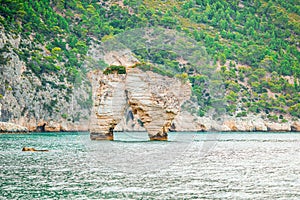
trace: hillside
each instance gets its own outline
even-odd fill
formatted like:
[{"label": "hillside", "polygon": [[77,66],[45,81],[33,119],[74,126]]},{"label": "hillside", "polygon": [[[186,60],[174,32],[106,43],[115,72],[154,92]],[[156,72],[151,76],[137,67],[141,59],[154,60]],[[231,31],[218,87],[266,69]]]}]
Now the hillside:
[{"label": "hillside", "polygon": [[[132,30],[160,27],[176,32],[182,38],[186,37],[186,44],[191,41],[192,46],[199,46],[203,60],[194,62],[185,62],[183,52],[165,48],[145,49],[143,40],[138,37],[128,39],[127,43],[132,45],[131,51],[141,63],[137,67],[167,76],[174,77],[190,82],[192,86],[192,97],[190,102],[183,106],[183,109],[201,117],[210,115],[209,111],[221,102],[222,106],[217,107],[218,117],[224,115],[238,118],[255,115],[267,120],[277,122],[288,122],[300,119],[300,37],[300,2],[295,0],[282,1],[278,0],[268,1],[259,0],[251,1],[220,1],[216,0],[166,1],[87,1],[69,0],[37,1],[1,0],[0,15],[0,106],[1,110],[0,121],[9,121],[25,125],[32,124],[43,130],[53,130],[48,122],[46,127],[44,121],[65,124],[63,130],[77,130],[80,124],[86,124],[89,119],[92,106],[92,89],[86,74],[91,70],[100,69],[111,73],[107,63],[93,55],[96,46],[115,40],[119,41]],[[225,89],[221,96],[213,93],[217,90],[207,91],[208,84]],[[193,52],[193,48],[185,46],[185,50]],[[141,44],[142,48],[135,48]]]}]

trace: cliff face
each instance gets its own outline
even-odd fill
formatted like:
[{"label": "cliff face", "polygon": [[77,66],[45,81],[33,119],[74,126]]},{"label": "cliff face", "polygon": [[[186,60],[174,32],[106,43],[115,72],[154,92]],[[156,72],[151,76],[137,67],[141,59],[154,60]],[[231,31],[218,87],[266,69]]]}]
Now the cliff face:
[{"label": "cliff face", "polygon": [[[20,55],[18,51],[24,47],[27,51],[30,48],[43,48],[38,46],[34,46],[31,40],[25,39],[18,35],[6,33],[4,29],[0,27],[0,48],[1,52],[0,75],[0,100],[1,110],[0,121],[15,123],[27,127],[29,131],[65,131],[88,130],[88,126],[91,104],[87,105],[91,100],[91,90],[88,82],[84,80],[75,87],[66,80],[65,70],[50,74],[42,73],[37,76],[26,66],[25,62],[21,60]],[[30,60],[32,58],[26,58]]]},{"label": "cliff face", "polygon": [[190,88],[189,84],[185,84],[178,80],[159,75],[152,72],[144,72],[138,68],[128,67],[126,75],[113,74],[105,75],[100,71],[91,72],[89,76],[92,83],[93,91],[94,106],[92,112],[90,129],[91,135],[91,139],[97,140],[108,139],[113,139],[113,131],[118,123],[122,120],[126,110],[129,110],[132,114],[132,118],[137,118],[148,133],[151,140],[167,140],[167,133],[172,123],[172,121],[179,112],[181,104],[186,100],[190,98]]}]

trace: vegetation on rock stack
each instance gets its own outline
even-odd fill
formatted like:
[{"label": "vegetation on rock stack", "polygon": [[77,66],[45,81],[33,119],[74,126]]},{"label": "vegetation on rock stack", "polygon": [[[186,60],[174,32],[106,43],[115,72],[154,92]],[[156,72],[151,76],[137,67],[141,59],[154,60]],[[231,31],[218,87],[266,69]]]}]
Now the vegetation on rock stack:
[{"label": "vegetation on rock stack", "polygon": [[111,66],[106,68],[103,72],[105,75],[116,73],[119,74],[126,74],[126,68],[123,66],[119,66],[111,65]]},{"label": "vegetation on rock stack", "polygon": [[[46,80],[43,75],[59,76],[62,84],[65,80],[75,86],[80,85],[89,69],[83,64],[88,57],[88,52],[93,43],[106,40],[129,29],[153,26],[160,26],[178,31],[194,39],[205,48],[212,61],[208,64],[219,69],[226,92],[224,99],[227,103],[225,108],[228,115],[240,117],[246,116],[251,113],[259,113],[271,120],[284,122],[289,118],[299,118],[300,108],[300,54],[299,50],[300,18],[300,2],[296,0],[290,0],[286,1],[276,0],[265,1],[261,0],[245,1],[232,0],[226,1],[215,0],[163,1],[113,1],[43,0],[39,1],[1,0],[0,15],[0,21],[5,32],[22,38],[19,47],[13,50],[25,63],[28,70],[25,74],[32,73],[39,77],[42,83],[46,85]],[[146,70],[152,70],[158,73],[170,76],[183,77],[192,83],[194,99],[201,105],[196,112],[201,116],[205,115],[213,100],[205,97],[205,83],[208,77],[196,71],[198,66],[180,67],[177,59],[180,55],[161,50],[155,50],[148,52],[141,50],[133,51],[141,61],[150,61],[152,66],[147,64],[138,66]],[[10,61],[2,54],[13,47],[5,46],[1,48],[0,66],[4,66]],[[116,70],[111,67],[106,69],[104,73],[110,73]],[[119,73],[123,74],[123,69],[117,69]],[[0,99],[4,94],[0,94]]]}]

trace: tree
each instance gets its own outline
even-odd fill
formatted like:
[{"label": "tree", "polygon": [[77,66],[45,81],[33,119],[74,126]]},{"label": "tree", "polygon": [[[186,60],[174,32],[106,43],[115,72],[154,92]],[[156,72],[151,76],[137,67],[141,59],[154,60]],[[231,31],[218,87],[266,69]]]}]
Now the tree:
[{"label": "tree", "polygon": [[54,47],[51,51],[52,54],[55,55],[59,55],[57,54],[61,53],[61,51],[62,51],[60,47]]},{"label": "tree", "polygon": [[222,30],[227,30],[228,26],[228,24],[226,20],[222,19],[220,22],[220,26]]},{"label": "tree", "polygon": [[223,65],[226,63],[226,55],[223,53],[222,52],[219,56],[219,60],[222,66]]}]

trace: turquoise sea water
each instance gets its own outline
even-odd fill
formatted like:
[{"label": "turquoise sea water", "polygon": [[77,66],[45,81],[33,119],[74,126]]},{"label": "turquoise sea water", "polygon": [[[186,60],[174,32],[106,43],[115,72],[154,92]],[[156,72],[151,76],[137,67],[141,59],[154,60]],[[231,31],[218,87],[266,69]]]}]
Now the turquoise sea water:
[{"label": "turquoise sea water", "polygon": [[[266,133],[209,133],[170,133],[168,142],[149,142],[146,133],[115,133],[115,141],[90,141],[88,133],[41,133],[13,135],[5,134],[0,135],[0,199],[300,199],[300,134]],[[39,149],[48,149],[50,152],[21,152],[24,146]]]}]

